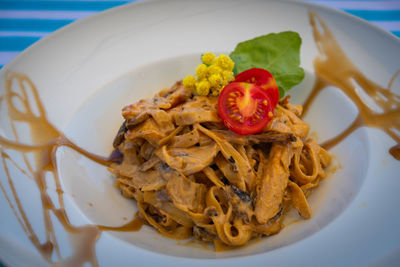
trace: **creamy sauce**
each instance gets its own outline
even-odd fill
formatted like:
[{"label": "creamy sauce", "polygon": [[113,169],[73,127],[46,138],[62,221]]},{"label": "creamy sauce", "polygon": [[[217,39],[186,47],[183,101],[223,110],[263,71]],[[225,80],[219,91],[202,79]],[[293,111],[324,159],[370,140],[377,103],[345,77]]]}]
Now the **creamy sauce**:
[{"label": "creamy sauce", "polygon": [[241,248],[239,247],[241,246],[237,247],[229,246],[225,244],[221,241],[217,239],[214,240],[215,251],[217,252],[221,252],[233,250]]},{"label": "creamy sauce", "polygon": [[288,222],[287,221],[284,225],[284,227],[288,227],[288,226],[304,221],[299,219],[295,219],[293,220],[292,220]]},{"label": "creamy sauce", "polygon": [[[391,91],[392,84],[400,72],[399,70],[389,83],[388,88],[384,88],[369,79],[362,73],[357,68],[350,60],[338,44],[333,35],[325,23],[316,13],[311,11],[310,14],[310,22],[312,26],[315,41],[320,54],[314,61],[315,72],[317,77],[315,85],[311,93],[303,106],[305,115],[318,94],[324,89],[331,85],[339,89],[348,96],[357,107],[359,112],[357,117],[351,125],[341,133],[335,137],[325,142],[322,146],[328,149],[336,145],[357,129],[363,126],[367,126],[380,129],[387,133],[398,144],[390,149],[390,154],[400,161],[400,137],[395,130],[400,131],[400,97]],[[357,91],[354,83],[382,110],[377,111],[370,107],[368,105]],[[319,29],[318,26],[323,29],[322,33]]]},{"label": "creamy sauce", "polygon": [[[63,193],[58,175],[55,155],[58,147],[67,146],[98,163],[107,166],[113,161],[113,157],[107,158],[94,155],[77,146],[68,139],[49,122],[35,86],[28,77],[22,74],[6,72],[5,77],[5,95],[0,97],[0,102],[6,101],[8,109],[8,113],[15,140],[10,140],[0,137],[1,162],[5,171],[12,196],[8,195],[0,180],[0,188],[19,223],[31,242],[48,262],[58,266],[83,266],[86,262],[96,267],[98,264],[95,252],[95,245],[103,230],[114,231],[138,231],[144,223],[137,216],[131,221],[119,227],[92,225],[76,227],[71,224],[65,211]],[[308,111],[316,96],[325,88],[332,85],[343,91],[358,107],[359,114],[353,123],[339,135],[323,143],[327,149],[337,144],[362,125],[381,129],[394,139],[397,144],[390,149],[390,154],[400,161],[400,138],[393,129],[400,131],[400,100],[398,96],[391,92],[390,88],[394,78],[386,90],[367,78],[360,72],[346,56],[321,18],[313,12],[310,12],[310,20],[314,35],[320,54],[315,60],[314,64],[317,77],[315,87],[304,105],[304,114]],[[12,164],[24,174],[26,178],[34,180],[40,193],[47,241],[40,242],[30,223],[14,186],[14,182],[10,174],[8,164]],[[70,257],[62,259],[58,244],[55,236],[51,214],[53,214],[69,234],[69,238],[74,252]],[[56,188],[60,208],[56,208],[55,204],[46,192],[47,186],[45,177],[48,172],[52,173]],[[24,144],[20,142],[15,124],[21,122],[25,123],[30,127],[32,144]],[[352,81],[356,82],[365,92],[383,111],[379,113],[368,107],[357,93]],[[8,155],[4,149],[14,150],[20,152],[27,168],[22,168]],[[34,97],[34,103],[39,111],[39,116],[35,115],[28,97],[26,85],[28,85]],[[233,248],[228,248],[216,242],[215,246],[217,251],[222,251]],[[23,107],[22,111],[12,102],[13,98],[18,98]],[[17,83],[21,94],[12,91],[12,83]],[[33,153],[35,161],[33,165],[28,159],[28,153]],[[318,30],[317,23],[323,28],[323,33]],[[54,254],[58,260],[52,261]]]},{"label": "creamy sauce", "polygon": [[262,237],[254,237],[248,241],[245,245],[236,247],[232,246],[229,246],[220,241],[221,240],[215,239],[214,242],[215,252],[219,252],[230,251],[242,248],[244,246],[251,246],[260,242],[264,240]]}]

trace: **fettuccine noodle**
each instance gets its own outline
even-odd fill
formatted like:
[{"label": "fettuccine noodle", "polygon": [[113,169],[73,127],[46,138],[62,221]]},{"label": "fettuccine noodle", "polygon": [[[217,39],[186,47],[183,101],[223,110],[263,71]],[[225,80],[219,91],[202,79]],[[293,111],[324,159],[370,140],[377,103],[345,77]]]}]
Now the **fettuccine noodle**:
[{"label": "fettuccine noodle", "polygon": [[306,198],[326,175],[325,169],[331,161],[331,156],[312,139],[307,139],[309,125],[300,119],[302,107],[290,104],[287,97],[281,100],[275,109],[273,119],[260,134],[242,136],[229,131],[221,122],[217,112],[217,98],[196,96],[182,86],[182,82],[178,82],[170,89],[163,90],[150,100],[142,100],[123,109],[124,122],[114,140],[115,154],[120,156],[120,161],[111,167],[110,171],[116,175],[116,185],[125,197],[136,199],[141,218],[165,236],[177,239],[185,239],[192,236],[206,242],[222,242],[229,246],[238,246],[246,244],[253,237],[277,234],[282,228],[283,215],[293,206],[302,218],[308,219],[313,215]]}]

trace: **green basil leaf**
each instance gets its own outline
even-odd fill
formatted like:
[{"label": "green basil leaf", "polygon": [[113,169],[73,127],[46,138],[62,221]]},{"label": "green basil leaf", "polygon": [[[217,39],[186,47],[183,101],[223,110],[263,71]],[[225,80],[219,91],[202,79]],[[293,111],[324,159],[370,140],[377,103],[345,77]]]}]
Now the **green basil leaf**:
[{"label": "green basil leaf", "polygon": [[302,41],[298,33],[290,31],[284,31],[286,32],[274,33],[257,37],[253,39],[242,42],[237,45],[235,49],[230,55],[231,59],[235,62],[234,73],[236,75],[241,72],[251,68],[262,68],[268,70],[274,77],[277,83],[279,89],[280,97],[283,97],[288,90],[303,80],[304,76],[304,71],[300,66],[300,47]]}]

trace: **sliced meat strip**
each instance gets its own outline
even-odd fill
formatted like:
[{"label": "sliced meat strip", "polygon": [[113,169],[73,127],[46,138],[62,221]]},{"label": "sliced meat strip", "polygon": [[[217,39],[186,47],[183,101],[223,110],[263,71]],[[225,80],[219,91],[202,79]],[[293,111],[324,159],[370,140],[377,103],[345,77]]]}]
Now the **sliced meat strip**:
[{"label": "sliced meat strip", "polygon": [[257,221],[261,224],[265,224],[270,219],[274,217],[279,211],[289,179],[289,167],[293,154],[290,144],[274,144],[271,149],[270,154],[264,166],[263,177],[258,182],[256,189],[255,213]]}]

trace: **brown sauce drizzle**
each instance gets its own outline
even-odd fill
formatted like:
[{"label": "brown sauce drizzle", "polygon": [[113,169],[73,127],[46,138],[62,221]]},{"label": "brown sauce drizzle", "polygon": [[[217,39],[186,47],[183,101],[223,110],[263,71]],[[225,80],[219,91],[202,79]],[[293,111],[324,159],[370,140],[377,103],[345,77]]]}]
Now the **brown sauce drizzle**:
[{"label": "brown sauce drizzle", "polygon": [[[5,95],[0,97],[1,104],[4,100],[7,104],[9,118],[15,141],[10,140],[0,137],[0,144],[1,162],[5,171],[12,196],[10,197],[0,180],[0,188],[19,223],[31,242],[48,262],[58,266],[81,266],[89,262],[93,267],[98,265],[95,253],[95,245],[103,230],[118,231],[138,231],[144,223],[137,216],[131,221],[119,227],[92,225],[76,227],[71,224],[65,211],[63,193],[58,175],[55,155],[58,147],[67,146],[98,163],[107,166],[113,161],[112,156],[108,158],[97,156],[75,145],[49,122],[35,86],[24,74],[5,72]],[[324,148],[330,148],[337,144],[358,128],[364,125],[381,129],[394,139],[398,144],[390,149],[390,154],[400,161],[400,138],[392,129],[400,130],[400,101],[399,96],[392,93],[390,89],[394,78],[386,90],[367,78],[354,66],[344,53],[323,21],[316,13],[310,11],[310,19],[316,43],[321,56],[316,58],[314,64],[317,77],[314,89],[303,106],[305,114],[318,94],[329,85],[333,85],[343,91],[358,106],[359,114],[354,122],[338,136],[324,143]],[[46,241],[41,243],[31,225],[20,200],[9,171],[9,164],[13,165],[29,179],[33,179],[40,193],[43,211],[43,218],[46,231]],[[58,244],[55,236],[51,214],[53,214],[69,234],[74,252],[72,256],[62,259]],[[355,91],[352,81],[353,79],[365,92],[384,112],[377,113],[366,105]],[[47,172],[52,173],[56,186],[60,208],[56,207],[46,191],[47,187],[45,176]],[[30,127],[32,144],[21,144],[15,125],[18,121],[25,123]],[[5,149],[17,151],[22,155],[26,168],[21,167],[6,153]],[[30,89],[39,112],[38,117],[32,110],[28,97],[26,84]],[[12,102],[13,98],[18,99],[24,108],[23,112]],[[13,81],[17,83],[21,93],[13,92],[11,88]],[[34,153],[35,164],[31,164],[28,158],[28,153]],[[323,33],[317,29],[317,22],[323,29]],[[59,260],[53,260],[54,253]],[[12,198],[17,205],[13,205]]]},{"label": "brown sauce drizzle", "polygon": [[[101,165],[108,166],[113,160],[112,156],[108,158],[95,155],[75,145],[51,124],[47,118],[36,88],[29,78],[23,74],[6,72],[5,77],[5,94],[3,100],[7,103],[8,113],[15,140],[10,140],[0,137],[0,145],[1,159],[16,206],[15,207],[0,180],[0,187],[20,225],[31,242],[48,262],[55,263],[59,266],[81,266],[87,262],[94,266],[98,265],[95,253],[95,244],[100,235],[102,230],[125,231],[138,231],[143,223],[136,218],[131,222],[119,227],[114,227],[90,225],[76,227],[71,224],[65,211],[63,193],[57,172],[56,155],[57,148],[61,146],[67,146]],[[33,179],[40,193],[43,212],[43,218],[46,231],[46,241],[41,243],[33,229],[19,198],[9,171],[8,163],[12,164],[28,178]],[[55,235],[51,213],[55,216],[68,233],[71,241],[74,245],[74,254],[69,258],[61,259],[61,255]],[[52,173],[55,184],[60,208],[57,208],[47,193],[46,172]],[[26,123],[30,127],[31,144],[22,144],[15,127],[16,122]],[[9,149],[21,152],[27,169],[20,167],[3,149]],[[22,93],[12,92],[12,86],[15,81]],[[27,153],[34,153],[34,164],[28,161]],[[12,98],[17,98],[22,105],[22,111],[14,103]],[[27,90],[31,90],[34,99],[30,103]],[[40,115],[33,113],[32,104],[37,106]],[[52,262],[53,252],[57,255],[60,261]]]},{"label": "brown sauce drizzle", "polygon": [[140,230],[143,225],[145,224],[143,220],[140,218],[139,217],[137,212],[135,216],[130,222],[118,227],[102,226],[98,225],[97,227],[101,230],[115,231],[124,232],[129,232],[136,231]]},{"label": "brown sauce drizzle", "polygon": [[[304,113],[305,115],[318,94],[330,85],[334,86],[339,89],[348,96],[357,107],[359,112],[357,117],[350,126],[338,135],[322,144],[324,148],[328,149],[336,145],[357,129],[363,126],[367,126],[377,128],[382,130],[392,137],[397,144],[390,149],[390,154],[400,161],[400,137],[398,133],[400,130],[400,96],[392,92],[391,88],[395,79],[400,74],[399,70],[389,83],[388,88],[384,88],[367,78],[364,74],[359,71],[346,55],[323,20],[314,12],[309,11],[310,21],[312,26],[314,38],[320,55],[314,61],[314,65],[316,76],[316,81],[313,90],[304,104]],[[367,104],[357,92],[356,87],[353,82],[383,111],[380,112],[376,111]],[[319,31],[317,23],[323,30],[323,32]]]},{"label": "brown sauce drizzle", "polygon": [[398,160],[400,160],[400,144],[398,144],[390,148],[389,152],[392,156]]}]

